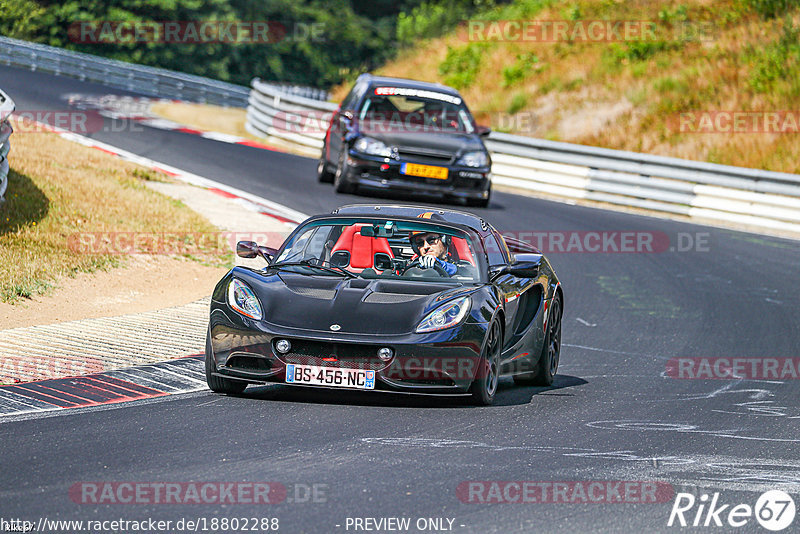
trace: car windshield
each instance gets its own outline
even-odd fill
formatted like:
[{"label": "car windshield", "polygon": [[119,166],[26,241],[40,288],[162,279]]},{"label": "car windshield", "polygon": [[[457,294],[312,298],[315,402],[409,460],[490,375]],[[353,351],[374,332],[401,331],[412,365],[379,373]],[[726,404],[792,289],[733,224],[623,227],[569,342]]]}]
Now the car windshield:
[{"label": "car windshield", "polygon": [[[359,117],[362,130],[384,132],[434,132],[441,131],[471,133],[475,132],[473,119],[459,97],[443,93],[428,91],[401,90],[397,88],[386,88],[378,87],[365,99],[359,112]],[[396,94],[401,92],[409,94]]]},{"label": "car windshield", "polygon": [[[468,283],[481,281],[481,268],[473,241],[468,233],[432,223],[377,218],[373,219],[333,219],[312,221],[300,228],[286,243],[270,267],[277,268],[311,276],[352,276],[369,279],[373,278]],[[420,261],[420,252],[425,256],[433,256],[434,260]]]}]

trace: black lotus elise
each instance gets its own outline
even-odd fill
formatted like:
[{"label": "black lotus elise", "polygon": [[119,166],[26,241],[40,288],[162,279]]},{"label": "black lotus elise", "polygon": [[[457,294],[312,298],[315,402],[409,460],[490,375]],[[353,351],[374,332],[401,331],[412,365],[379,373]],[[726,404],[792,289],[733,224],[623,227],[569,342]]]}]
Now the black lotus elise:
[{"label": "black lotus elise", "polygon": [[[259,270],[236,266],[223,277],[213,292],[204,366],[209,387],[217,393],[241,393],[248,385],[276,382],[287,385],[434,395],[470,395],[477,404],[488,405],[494,401],[499,376],[512,374],[516,383],[546,386],[552,384],[560,358],[563,290],[548,260],[531,245],[501,236],[490,224],[470,213],[406,206],[352,206],[310,218],[298,226],[278,250],[239,241],[236,252],[243,257],[262,256],[268,265]],[[419,256],[420,237],[442,245],[441,261],[430,262]]]}]

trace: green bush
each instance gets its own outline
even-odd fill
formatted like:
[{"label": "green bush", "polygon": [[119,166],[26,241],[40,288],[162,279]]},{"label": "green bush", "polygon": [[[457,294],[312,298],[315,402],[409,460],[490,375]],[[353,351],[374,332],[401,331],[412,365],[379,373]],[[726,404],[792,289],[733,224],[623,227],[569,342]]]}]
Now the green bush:
[{"label": "green bush", "polygon": [[467,16],[465,7],[461,4],[428,2],[414,8],[410,13],[401,12],[397,18],[396,38],[403,44],[412,44],[418,40],[439,36],[456,26],[461,20]]},{"label": "green bush", "polygon": [[795,27],[788,17],[784,24],[783,33],[777,41],[752,54],[751,61],[755,66],[749,79],[749,85],[756,92],[765,93],[773,89],[777,82],[784,80],[792,82],[792,92],[796,93],[798,88],[797,75],[797,67],[800,63],[800,27]]},{"label": "green bush", "polygon": [[687,82],[683,80],[677,80],[671,77],[664,77],[656,80],[653,84],[654,89],[660,93],[664,94],[673,92],[684,93],[689,92],[689,87]]},{"label": "green bush", "polygon": [[688,11],[686,5],[682,4],[673,9],[666,7],[658,11],[658,16],[659,20],[668,24],[678,21],[682,22],[688,20]]},{"label": "green bush", "polygon": [[515,94],[512,98],[508,108],[508,113],[512,115],[523,109],[527,104],[527,94],[519,92]]},{"label": "green bush", "polygon": [[33,40],[42,30],[42,23],[41,19],[45,10],[35,3],[29,0],[0,0],[0,35],[15,38]]},{"label": "green bush", "polygon": [[800,6],[800,0],[742,0],[746,8],[759,14],[761,17],[766,19],[779,17]]},{"label": "green bush", "polygon": [[535,53],[525,53],[517,56],[516,62],[510,66],[504,67],[502,72],[503,78],[502,87],[509,87],[518,83],[528,76],[532,71],[534,67],[539,60]]},{"label": "green bush", "polygon": [[669,42],[661,40],[659,41],[635,41],[627,43],[625,47],[614,47],[615,58],[618,60],[643,61],[648,59],[661,52],[673,49],[679,48],[679,44],[675,42]]},{"label": "green bush", "polygon": [[487,48],[485,44],[479,43],[470,43],[469,45],[459,48],[448,47],[448,51],[445,59],[439,66],[439,73],[445,77],[444,81],[446,84],[458,89],[462,89],[470,86],[475,80],[480,69],[484,52]]}]

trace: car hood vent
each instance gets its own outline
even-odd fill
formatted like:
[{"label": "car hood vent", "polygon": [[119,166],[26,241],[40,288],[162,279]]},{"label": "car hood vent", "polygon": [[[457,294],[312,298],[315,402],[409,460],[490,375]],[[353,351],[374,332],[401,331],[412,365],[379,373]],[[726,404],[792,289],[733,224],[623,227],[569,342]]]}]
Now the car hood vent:
[{"label": "car hood vent", "polygon": [[306,297],[330,300],[334,298],[336,294],[336,289],[323,288],[299,286],[293,287],[287,286],[292,292]]},{"label": "car hood vent", "polygon": [[372,303],[393,304],[403,302],[409,302],[421,298],[429,297],[428,295],[408,294],[391,293],[371,292],[364,300],[364,302]]}]

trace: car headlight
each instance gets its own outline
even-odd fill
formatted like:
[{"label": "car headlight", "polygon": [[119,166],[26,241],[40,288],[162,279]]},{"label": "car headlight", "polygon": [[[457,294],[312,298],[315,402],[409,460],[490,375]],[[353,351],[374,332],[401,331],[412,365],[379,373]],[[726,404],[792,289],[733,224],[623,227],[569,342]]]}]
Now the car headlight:
[{"label": "car headlight", "polygon": [[228,292],[228,303],[230,307],[244,316],[257,320],[261,320],[263,316],[262,308],[253,290],[243,282],[235,278],[229,283]]},{"label": "car headlight", "polygon": [[361,137],[354,143],[353,148],[357,151],[366,154],[387,157],[392,157],[392,149],[379,140],[368,137]]},{"label": "car headlight", "polygon": [[458,325],[466,316],[470,307],[470,301],[469,297],[463,297],[447,303],[441,306],[426,316],[416,329],[416,333],[421,333],[439,330],[452,327]]},{"label": "car headlight", "polygon": [[488,156],[485,152],[481,151],[471,151],[473,152],[468,152],[462,155],[456,163],[457,165],[461,165],[471,167],[484,167],[488,165]]}]

